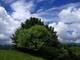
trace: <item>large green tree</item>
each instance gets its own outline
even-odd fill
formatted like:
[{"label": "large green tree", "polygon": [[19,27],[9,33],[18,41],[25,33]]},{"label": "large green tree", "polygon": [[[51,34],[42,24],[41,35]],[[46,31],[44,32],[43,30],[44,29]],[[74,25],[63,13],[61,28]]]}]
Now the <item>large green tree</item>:
[{"label": "large green tree", "polygon": [[[43,55],[49,58],[55,58],[53,59],[58,58],[60,58],[61,60],[61,58],[66,56],[67,57],[68,57],[68,53],[67,52],[64,48],[60,43],[58,40],[58,36],[57,36],[56,32],[55,32],[53,27],[50,27],[42,22],[41,23],[41,19],[36,18],[32,17],[29,19],[28,19],[23,23],[22,23],[20,28],[18,28],[12,36],[13,43],[14,43],[16,47],[26,48],[29,49],[37,51],[42,51]],[[63,53],[66,52],[65,54]]]},{"label": "large green tree", "polygon": [[[17,47],[31,48],[32,47],[33,49],[35,48],[35,49],[38,49],[39,48],[40,49],[41,46],[45,44],[47,45],[51,45],[52,44],[52,46],[59,47],[59,42],[58,42],[58,38],[57,38],[56,32],[54,32],[54,28],[51,27],[48,27],[48,25],[44,24],[43,22],[41,22],[41,19],[36,18],[32,17],[30,19],[28,19],[24,23],[21,24],[21,27],[17,29],[16,32],[13,34],[12,39],[14,44],[14,43]],[[41,45],[38,45],[38,44],[41,44]],[[33,45],[31,46],[31,45]],[[34,46],[34,45],[36,45]],[[33,47],[35,47],[33,48]],[[31,46],[31,47],[30,46]],[[32,46],[33,46],[33,47]],[[40,47],[39,46],[40,46]]]}]

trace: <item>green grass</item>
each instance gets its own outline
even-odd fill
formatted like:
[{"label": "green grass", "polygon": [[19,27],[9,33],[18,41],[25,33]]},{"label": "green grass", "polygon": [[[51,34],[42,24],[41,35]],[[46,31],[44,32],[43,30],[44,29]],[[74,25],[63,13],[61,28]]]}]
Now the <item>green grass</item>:
[{"label": "green grass", "polygon": [[75,53],[80,55],[80,46],[74,46],[71,48],[75,50]]},{"label": "green grass", "polygon": [[45,59],[38,57],[25,53],[19,52],[20,51],[7,50],[0,50],[0,60],[45,60]]}]

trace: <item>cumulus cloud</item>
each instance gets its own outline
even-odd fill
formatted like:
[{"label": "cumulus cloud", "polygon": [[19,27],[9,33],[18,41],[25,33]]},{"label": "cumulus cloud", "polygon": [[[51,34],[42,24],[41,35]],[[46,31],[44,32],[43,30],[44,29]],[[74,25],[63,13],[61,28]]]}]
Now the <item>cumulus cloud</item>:
[{"label": "cumulus cloud", "polygon": [[18,26],[19,27],[18,23],[19,25],[19,21],[14,20],[7,12],[8,11],[4,10],[6,9],[0,6],[0,41],[5,40],[6,38],[7,42],[9,40],[11,35],[15,30]]},{"label": "cumulus cloud", "polygon": [[68,43],[72,42],[77,43],[77,40],[79,44],[80,43],[79,39],[80,41],[80,36],[79,38],[80,34],[80,28],[79,30],[80,26],[80,8],[77,9],[76,7],[69,7],[65,9],[61,9],[63,10],[58,14],[60,15],[58,15],[60,19],[58,23],[59,24],[56,24],[52,23],[48,25],[53,26],[55,27],[55,31],[57,31],[59,38],[62,42],[68,42]]},{"label": "cumulus cloud", "polygon": [[[33,5],[33,4],[32,2],[29,2],[27,3],[24,0],[19,0],[14,2],[11,5],[11,8],[12,8],[13,12],[11,13],[11,15],[9,14],[8,13],[4,7],[0,6],[0,42],[2,42],[2,43],[0,43],[0,44],[8,44],[8,41],[10,43],[12,42],[10,38],[12,34],[15,32],[15,31],[18,27],[20,27],[21,22],[24,22],[26,19],[31,17],[31,13],[30,12]],[[4,42],[4,43],[3,43]]]},{"label": "cumulus cloud", "polygon": [[[76,22],[80,23],[80,9],[77,9],[73,7],[69,7],[69,8],[62,10],[59,14],[59,18],[60,16],[61,21],[66,22],[71,22],[76,23]],[[76,20],[76,21],[75,22],[75,20]]]},{"label": "cumulus cloud", "polygon": [[17,1],[13,3],[12,4],[11,6],[14,11],[12,14],[12,17],[17,20],[23,21],[24,19],[24,21],[28,18],[30,17],[30,9],[33,5],[32,2],[26,3],[23,1]]}]

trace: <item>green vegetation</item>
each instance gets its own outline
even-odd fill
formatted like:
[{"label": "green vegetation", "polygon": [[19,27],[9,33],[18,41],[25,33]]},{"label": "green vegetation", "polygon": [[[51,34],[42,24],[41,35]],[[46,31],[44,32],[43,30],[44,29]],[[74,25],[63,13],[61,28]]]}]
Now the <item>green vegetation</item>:
[{"label": "green vegetation", "polygon": [[54,32],[54,28],[50,27],[47,26],[49,25],[45,25],[42,21],[41,23],[41,20],[37,18],[34,18],[30,17],[32,18],[28,19],[23,23],[22,23],[20,28],[16,30],[17,31],[13,34],[12,39],[16,46],[18,47],[31,49],[38,50],[42,48],[44,47],[42,46],[46,46],[47,48],[48,44],[50,46],[51,45],[57,47],[59,47],[60,42],[59,44],[57,37],[56,32]]},{"label": "green vegetation", "polygon": [[72,46],[74,47],[70,47],[76,52],[74,53],[80,55],[80,46]]},{"label": "green vegetation", "polygon": [[18,51],[8,50],[0,50],[0,60],[45,60],[42,58],[38,57],[25,53],[23,53]]},{"label": "green vegetation", "polygon": [[27,20],[23,23],[22,23],[20,28],[16,30],[15,34],[13,34],[12,39],[16,47],[25,48],[37,51],[41,52],[42,54],[43,55],[48,58],[54,58],[52,57],[57,58],[59,56],[60,58],[59,53],[60,51],[58,50],[62,50],[62,47],[59,41],[58,40],[58,36],[57,38],[56,32],[55,32],[53,27],[48,27],[50,26],[46,25],[42,22],[41,21],[41,20],[37,18],[31,17],[31,18]]},{"label": "green vegetation", "polygon": [[[41,48],[43,44],[45,44],[45,41],[46,41],[51,38],[51,35],[49,34],[49,31],[44,26],[37,25],[33,26],[29,29],[26,30],[26,29],[23,29],[22,28],[18,32],[20,32],[18,34],[17,40],[16,40],[18,43],[17,44],[18,47],[22,47],[22,48],[29,48],[29,49],[33,49],[36,50]],[[46,39],[46,40],[45,40]]]},{"label": "green vegetation", "polygon": [[31,17],[31,18],[26,20],[25,22],[21,24],[21,27],[17,29],[15,33],[12,35],[12,39],[15,47],[18,48],[23,49],[23,51],[28,50],[37,52],[42,56],[43,56],[48,59],[51,60],[80,60],[79,55],[80,54],[76,54],[74,48],[71,48],[74,46],[64,45],[63,45],[59,42],[58,37],[56,33],[57,32],[55,32],[53,27],[48,27],[50,26],[46,25],[42,22],[41,21],[41,20],[37,18]]}]

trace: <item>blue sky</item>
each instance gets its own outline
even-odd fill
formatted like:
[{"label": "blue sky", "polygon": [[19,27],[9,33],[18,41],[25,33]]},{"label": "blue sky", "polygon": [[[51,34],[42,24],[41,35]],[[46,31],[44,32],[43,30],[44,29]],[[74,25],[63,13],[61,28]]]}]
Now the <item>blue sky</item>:
[{"label": "blue sky", "polygon": [[42,19],[42,21],[50,26],[54,27],[54,30],[57,31],[58,37],[60,42],[69,43],[80,43],[80,28],[79,30],[80,26],[80,0],[0,0],[0,42],[3,42],[1,43],[0,44],[6,44],[11,43],[11,41],[10,37],[15,31],[18,27],[20,27],[21,22],[23,22],[27,19],[31,17],[36,17]]},{"label": "blue sky", "polygon": [[[35,14],[37,10],[42,9],[46,10],[54,7],[58,7],[64,5],[72,3],[80,2],[80,0],[61,0],[63,1],[59,0],[42,0],[41,2],[37,3],[37,0],[25,0],[25,2],[33,1],[36,5],[35,10],[31,12],[33,13],[34,12]],[[11,12],[13,11],[10,6],[11,3],[18,1],[19,0],[12,0],[14,1],[9,0],[12,2],[5,3],[8,2],[4,0],[0,0],[0,5],[4,7],[7,11],[8,12],[12,13]]]}]

